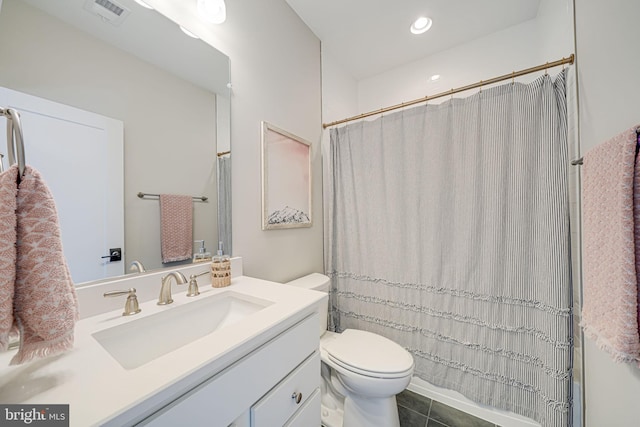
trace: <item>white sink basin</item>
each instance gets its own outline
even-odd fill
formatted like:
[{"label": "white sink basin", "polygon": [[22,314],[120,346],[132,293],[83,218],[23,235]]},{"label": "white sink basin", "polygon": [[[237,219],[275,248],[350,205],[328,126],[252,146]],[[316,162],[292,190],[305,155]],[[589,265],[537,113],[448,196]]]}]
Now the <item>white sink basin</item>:
[{"label": "white sink basin", "polygon": [[145,317],[130,320],[126,323],[93,333],[92,336],[126,369],[134,369],[209,334],[240,321],[272,304],[270,301],[231,291],[226,291],[219,294],[198,299],[183,305],[175,307],[168,306],[164,311]]}]

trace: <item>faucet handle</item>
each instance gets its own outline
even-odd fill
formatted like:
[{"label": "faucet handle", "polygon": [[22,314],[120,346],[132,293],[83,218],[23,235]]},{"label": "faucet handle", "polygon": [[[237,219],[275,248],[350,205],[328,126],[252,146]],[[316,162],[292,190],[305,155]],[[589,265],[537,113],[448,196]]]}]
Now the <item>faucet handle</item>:
[{"label": "faucet handle", "polygon": [[187,297],[191,297],[196,296],[200,294],[197,281],[197,277],[201,276],[210,272],[207,269],[206,271],[196,274],[191,274],[190,277],[188,291],[186,295]]},{"label": "faucet handle", "polygon": [[136,294],[136,288],[131,288],[128,290],[122,290],[110,291],[103,294],[104,297],[114,297],[118,296],[127,295],[127,299],[125,305],[123,316],[127,316],[136,314],[140,312],[141,310],[139,306]]}]

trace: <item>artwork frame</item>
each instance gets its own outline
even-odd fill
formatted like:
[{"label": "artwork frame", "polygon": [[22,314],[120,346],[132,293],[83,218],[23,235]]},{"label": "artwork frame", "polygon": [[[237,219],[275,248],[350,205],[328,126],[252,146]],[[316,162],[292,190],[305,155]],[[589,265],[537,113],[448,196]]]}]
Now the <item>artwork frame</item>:
[{"label": "artwork frame", "polygon": [[311,157],[311,143],[265,121],[261,121],[262,133],[261,143],[262,161],[262,229],[267,230],[311,227],[313,223],[312,218],[312,180]]}]

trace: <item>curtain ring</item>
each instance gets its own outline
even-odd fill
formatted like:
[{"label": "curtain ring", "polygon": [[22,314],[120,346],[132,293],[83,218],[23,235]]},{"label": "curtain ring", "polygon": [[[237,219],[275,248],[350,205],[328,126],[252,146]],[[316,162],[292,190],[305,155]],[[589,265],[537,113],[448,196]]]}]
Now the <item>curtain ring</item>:
[{"label": "curtain ring", "polygon": [[548,75],[548,62],[546,62],[545,67],[545,75]]},{"label": "curtain ring", "polygon": [[515,83],[515,71],[512,71],[512,85],[516,84]]},{"label": "curtain ring", "polygon": [[481,79],[479,83],[480,85],[479,90],[479,94],[483,93],[482,92],[482,86],[483,82]]}]

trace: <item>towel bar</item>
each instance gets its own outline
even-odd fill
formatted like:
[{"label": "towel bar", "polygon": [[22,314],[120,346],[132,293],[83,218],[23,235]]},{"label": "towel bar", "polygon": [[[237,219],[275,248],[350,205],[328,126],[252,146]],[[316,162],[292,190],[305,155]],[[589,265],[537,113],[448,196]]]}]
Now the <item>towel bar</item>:
[{"label": "towel bar", "polygon": [[[139,198],[152,197],[158,197],[161,195],[157,194],[152,194],[148,193],[138,192],[137,195]],[[208,198],[209,197],[204,196],[193,196],[192,198],[197,201],[207,202]]]},{"label": "towel bar", "polygon": [[[636,155],[640,146],[640,127],[639,127],[635,129],[636,135]],[[571,161],[571,165],[583,165],[583,156],[579,158]]]}]

